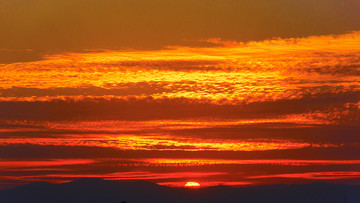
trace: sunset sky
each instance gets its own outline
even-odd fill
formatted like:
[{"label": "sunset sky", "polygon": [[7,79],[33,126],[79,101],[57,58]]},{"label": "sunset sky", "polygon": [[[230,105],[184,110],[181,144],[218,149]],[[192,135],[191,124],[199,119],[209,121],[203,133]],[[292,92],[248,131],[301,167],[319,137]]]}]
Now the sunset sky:
[{"label": "sunset sky", "polygon": [[111,180],[144,180],[171,186],[184,186],[187,181],[199,182],[202,186],[223,185],[242,186],[287,183],[307,183],[315,181],[360,184],[360,0],[201,0],[13,0],[0,0],[0,189],[38,181],[61,183],[84,177],[96,177]]}]

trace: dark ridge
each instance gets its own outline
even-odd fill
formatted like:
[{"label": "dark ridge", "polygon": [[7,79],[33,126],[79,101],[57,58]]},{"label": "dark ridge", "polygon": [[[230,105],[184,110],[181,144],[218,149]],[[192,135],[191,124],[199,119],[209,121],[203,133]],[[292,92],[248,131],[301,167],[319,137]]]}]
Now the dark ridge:
[{"label": "dark ridge", "polygon": [[70,203],[74,202],[79,203],[97,202],[102,203],[118,203],[122,202],[133,203],[215,203],[223,202],[230,203],[293,203],[315,202],[318,203],[356,203],[360,202],[360,185],[355,185],[335,184],[323,182],[314,182],[310,184],[280,185],[250,186],[252,187],[233,187],[221,185],[217,186],[201,188],[194,190],[183,188],[176,188],[161,186],[151,182],[141,181],[132,182],[126,181],[117,181],[105,180],[94,178],[85,178],[62,184],[52,184],[44,182],[33,183],[15,188],[0,190],[0,203],[15,203],[19,202],[36,203],[44,203],[48,202],[55,203],[65,202]]}]

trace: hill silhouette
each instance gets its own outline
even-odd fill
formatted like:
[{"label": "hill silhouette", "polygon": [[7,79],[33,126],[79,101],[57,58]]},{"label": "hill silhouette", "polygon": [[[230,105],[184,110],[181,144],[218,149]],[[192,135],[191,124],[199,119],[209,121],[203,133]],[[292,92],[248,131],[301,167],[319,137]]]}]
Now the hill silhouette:
[{"label": "hill silhouette", "polygon": [[38,203],[47,202],[56,203],[60,202],[75,203],[87,203],[91,202],[112,203],[181,203],[245,203],[302,203],[306,202],[321,203],[339,203],[343,202],[350,203],[360,202],[360,185],[351,185],[333,184],[321,182],[315,182],[311,184],[293,185],[275,185],[244,187],[240,188],[225,186],[218,186],[195,189],[177,188],[162,186],[149,182],[142,181],[134,182],[128,182],[112,181],[93,178],[87,178],[61,184],[52,184],[44,182],[39,182],[0,191],[0,202],[3,203],[25,202],[30,203]]}]

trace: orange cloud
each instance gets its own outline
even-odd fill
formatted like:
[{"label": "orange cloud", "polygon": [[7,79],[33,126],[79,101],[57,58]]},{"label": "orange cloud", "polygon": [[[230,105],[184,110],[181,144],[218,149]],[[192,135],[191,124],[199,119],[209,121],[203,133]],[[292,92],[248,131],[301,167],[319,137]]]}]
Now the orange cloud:
[{"label": "orange cloud", "polygon": [[[148,92],[144,91],[142,94],[154,97],[179,97],[218,100],[227,99],[251,102],[283,99],[300,98],[306,94],[300,88],[308,89],[317,87],[319,89],[308,92],[312,95],[316,91],[328,91],[335,94],[339,91],[358,90],[358,69],[360,62],[357,56],[360,51],[360,42],[359,31],[349,34],[334,36],[322,36],[293,39],[281,39],[243,44],[234,44],[230,46],[209,48],[175,47],[171,49],[158,51],[109,51],[97,53],[71,53],[64,55],[48,56],[46,60],[34,62],[7,64],[0,67],[3,77],[1,88],[8,89],[13,87],[49,89],[60,88],[80,88],[89,87],[104,88],[102,96],[107,96],[108,89],[116,88],[125,95],[141,94],[134,89],[138,85],[145,90],[142,84],[158,85],[159,91]],[[85,89],[86,92],[77,92],[81,95],[91,95],[92,89]],[[37,90],[30,90],[36,98]],[[324,86],[335,87],[328,90]],[[19,76],[23,80],[18,80]]]},{"label": "orange cloud", "polygon": [[296,178],[305,179],[324,180],[344,179],[359,178],[360,178],[360,172],[358,171],[333,171],[331,172],[310,172],[302,173],[282,174],[268,175],[260,176],[256,176],[248,177],[252,179],[265,178]]},{"label": "orange cloud", "polygon": [[108,147],[117,148],[123,150],[139,150],[174,151],[262,151],[273,150],[296,149],[312,147],[316,148],[321,147],[338,147],[338,145],[330,144],[323,144],[309,143],[290,140],[237,140],[209,139],[205,140],[197,138],[178,138],[167,136],[132,136],[124,135],[116,137],[104,136],[100,134],[93,137],[83,137],[66,135],[67,138],[62,137],[50,138],[22,138],[0,139],[0,145],[28,144],[39,145],[62,146],[87,146]]},{"label": "orange cloud", "polygon": [[47,167],[60,166],[73,165],[90,164],[95,162],[94,160],[88,159],[60,159],[40,160],[29,160],[31,161],[16,160],[0,159],[0,168],[3,170],[7,170],[13,168],[26,168]]}]

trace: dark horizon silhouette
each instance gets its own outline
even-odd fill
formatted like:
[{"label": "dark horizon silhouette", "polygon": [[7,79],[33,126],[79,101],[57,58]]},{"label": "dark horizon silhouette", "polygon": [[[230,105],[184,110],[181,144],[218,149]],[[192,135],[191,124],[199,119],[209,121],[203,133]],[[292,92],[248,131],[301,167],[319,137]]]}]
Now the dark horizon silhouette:
[{"label": "dark horizon silhouette", "polygon": [[344,202],[349,203],[355,203],[360,201],[360,185],[335,184],[323,182],[314,182],[310,184],[296,184],[288,185],[284,184],[241,187],[233,187],[221,185],[194,189],[175,187],[161,186],[151,182],[142,181],[130,182],[105,180],[96,178],[83,178],[74,181],[60,184],[53,184],[45,182],[38,182],[10,189],[0,190],[0,202],[4,203],[21,202],[33,203],[46,202],[73,202],[80,203],[84,202],[135,203],[140,203],[144,202],[149,203],[178,203],[182,202],[211,203],[223,202],[232,203],[238,202],[251,203],[273,202],[280,203],[290,202],[295,203],[299,202],[336,203]]}]

